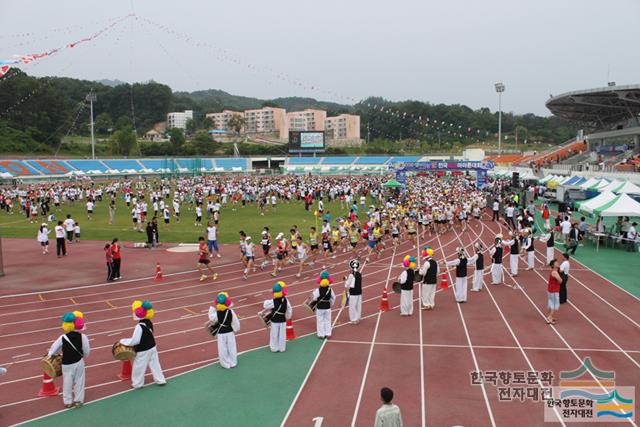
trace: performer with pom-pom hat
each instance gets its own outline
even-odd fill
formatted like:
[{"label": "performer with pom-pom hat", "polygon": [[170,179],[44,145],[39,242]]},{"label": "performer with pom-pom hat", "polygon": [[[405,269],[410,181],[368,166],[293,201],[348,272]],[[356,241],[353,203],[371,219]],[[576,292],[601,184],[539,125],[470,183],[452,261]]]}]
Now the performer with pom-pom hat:
[{"label": "performer with pom-pom hat", "polygon": [[472,287],[471,291],[476,292],[481,291],[483,284],[484,262],[484,256],[483,252],[484,248],[481,242],[476,242],[474,246],[477,253],[473,257],[469,259],[469,263],[475,262],[475,269],[472,281]]},{"label": "performer with pom-pom hat", "polygon": [[292,307],[289,303],[286,297],[287,291],[284,281],[279,281],[272,287],[273,299],[265,300],[263,305],[264,309],[270,309],[272,314],[270,326],[270,340],[269,344],[271,352],[285,352],[286,348],[286,321],[292,319]]},{"label": "performer with pom-pom hat", "polygon": [[227,292],[220,292],[217,296],[214,302],[215,307],[211,306],[208,313],[209,320],[220,325],[217,336],[218,354],[221,367],[228,369],[236,367],[237,363],[237,347],[235,337],[235,333],[240,330],[240,322],[234,311],[230,308],[232,304],[231,298]]},{"label": "performer with pom-pom hat", "polygon": [[362,274],[358,271],[360,267],[360,262],[356,259],[349,261],[349,265],[352,271],[346,280],[345,287],[349,294],[349,318],[351,323],[358,324],[361,318],[362,304]]},{"label": "performer with pom-pom hat", "polygon": [[134,347],[136,354],[133,363],[131,378],[132,382],[132,387],[138,389],[144,387],[144,377],[148,366],[150,368],[154,382],[159,385],[165,385],[166,381],[161,367],[154,337],[154,333],[153,324],[151,320],[154,315],[153,305],[147,300],[142,301],[137,300],[132,303],[132,311],[133,319],[138,322],[131,338],[125,338],[120,340],[121,344]]},{"label": "performer with pom-pom hat", "polygon": [[438,265],[437,261],[433,259],[433,249],[426,246],[422,252],[422,256],[427,258],[426,259],[419,273],[423,276],[422,283],[421,293],[422,301],[422,309],[433,309],[435,306],[435,298],[438,276]]},{"label": "performer with pom-pom hat", "polygon": [[51,357],[62,350],[63,399],[64,404],[68,408],[75,406],[77,407],[82,406],[84,400],[85,388],[85,367],[84,358],[90,355],[90,348],[88,336],[79,332],[84,330],[85,322],[83,313],[79,311],[66,312],[62,318],[62,328],[65,332],[53,343],[48,352],[48,357]]},{"label": "performer with pom-pom hat", "polygon": [[335,302],[336,297],[330,286],[333,281],[328,272],[323,270],[317,280],[319,287],[313,291],[313,297],[314,301],[317,301],[316,309],[317,331],[318,338],[322,339],[329,338],[332,332],[331,317],[331,307]]},{"label": "performer with pom-pom hat", "polygon": [[502,263],[503,255],[502,238],[502,234],[497,234],[495,238],[495,242],[494,246],[490,250],[490,255],[492,258],[491,270],[492,284],[496,285],[502,283],[503,275],[503,267]]},{"label": "performer with pom-pom hat", "polygon": [[403,258],[403,266],[407,269],[399,275],[398,281],[401,285],[400,308],[400,312],[401,316],[411,316],[413,313],[413,285],[415,276],[416,258],[408,255]]},{"label": "performer with pom-pom hat", "polygon": [[464,248],[457,248],[457,258],[451,261],[446,262],[446,266],[456,266],[456,278],[454,290],[456,302],[463,303],[467,301],[467,268],[468,262]]}]

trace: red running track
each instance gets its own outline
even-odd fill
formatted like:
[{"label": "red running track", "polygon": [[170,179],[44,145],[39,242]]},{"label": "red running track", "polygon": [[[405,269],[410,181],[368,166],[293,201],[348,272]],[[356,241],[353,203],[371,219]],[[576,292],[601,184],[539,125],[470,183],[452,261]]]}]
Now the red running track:
[{"label": "red running track", "polygon": [[[399,317],[397,295],[390,294],[391,312],[378,312],[381,290],[398,276],[403,255],[419,253],[406,241],[394,252],[388,248],[379,259],[363,264],[363,321],[358,325],[348,325],[348,314],[337,305],[332,311],[336,328],[331,339],[324,343],[283,424],[296,426],[296,421],[322,416],[324,425],[371,425],[380,404],[378,394],[381,386],[393,387],[407,425],[543,425],[542,402],[500,402],[495,385],[471,385],[470,372],[478,370],[554,370],[575,370],[583,356],[590,355],[598,368],[617,371],[619,384],[632,385],[640,383],[640,312],[636,298],[574,262],[570,284],[570,303],[562,306],[558,325],[548,327],[543,320],[546,302],[546,270],[523,271],[514,279],[505,273],[505,284],[520,284],[521,289],[489,285],[480,293],[469,293],[469,303],[456,304],[450,289],[438,291],[435,311],[421,311],[416,301],[412,317]],[[219,281],[200,283],[195,272],[175,273],[159,283],[148,278],[75,289],[0,297],[0,362],[14,362],[0,384],[0,421],[4,426],[60,410],[61,398],[35,398],[41,379],[39,359],[59,333],[60,314],[70,309],[80,309],[86,313],[93,352],[87,366],[87,401],[128,390],[128,384],[115,378],[120,367],[110,354],[112,343],[131,333],[134,324],[130,316],[131,300],[142,297],[154,302],[156,333],[162,366],[169,377],[217,361],[216,344],[202,329],[210,302],[218,290],[230,291],[243,327],[237,339],[240,352],[267,345],[269,335],[256,316],[274,280],[267,272],[254,274],[248,281],[241,280],[241,265],[227,254],[218,264]],[[277,278],[288,283],[297,336],[315,333],[315,318],[300,305],[314,288],[319,262],[299,279],[294,278],[298,267],[290,266]],[[450,232],[440,236],[421,236],[420,245],[428,244],[435,248],[437,259],[452,259],[457,245],[469,248],[478,239],[489,245],[501,224],[473,221],[466,233]],[[347,274],[349,254],[340,253],[327,266],[336,280]],[[195,254],[175,256],[186,266]],[[540,251],[538,265],[545,257]],[[413,297],[419,300],[418,286]],[[333,287],[339,291],[341,279]]]}]

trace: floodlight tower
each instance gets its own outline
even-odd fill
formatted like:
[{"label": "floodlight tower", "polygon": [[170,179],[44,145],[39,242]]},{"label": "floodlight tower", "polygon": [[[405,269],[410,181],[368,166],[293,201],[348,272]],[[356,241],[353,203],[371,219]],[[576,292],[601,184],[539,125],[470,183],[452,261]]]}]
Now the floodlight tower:
[{"label": "floodlight tower", "polygon": [[505,90],[505,85],[500,82],[495,84],[495,89],[498,94],[499,100],[499,120],[498,127],[499,125],[498,134],[498,155],[502,154],[501,153],[501,117],[502,113],[501,106],[501,96],[502,94]]},{"label": "floodlight tower", "polygon": [[92,89],[90,93],[86,95],[85,101],[89,101],[90,103],[90,126],[91,134],[92,154],[92,159],[95,159],[95,142],[94,127],[93,108],[93,104],[97,99],[97,97],[95,93],[94,93]]}]

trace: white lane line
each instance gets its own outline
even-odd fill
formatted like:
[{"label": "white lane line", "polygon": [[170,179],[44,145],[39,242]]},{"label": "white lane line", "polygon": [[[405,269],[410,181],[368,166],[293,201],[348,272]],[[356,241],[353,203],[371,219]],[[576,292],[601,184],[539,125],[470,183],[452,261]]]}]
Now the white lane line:
[{"label": "white lane line", "polygon": [[32,353],[24,353],[26,354],[15,355],[17,356],[13,356],[11,357],[15,359],[18,358],[25,357],[30,355]]},{"label": "white lane line", "polygon": [[[353,427],[355,426],[359,410],[366,381],[371,361],[378,329],[381,317],[383,312],[379,311],[377,316],[372,339],[363,375],[352,419],[351,426]],[[394,247],[392,254],[385,285],[385,289],[387,289],[389,281],[391,274],[393,263],[394,258],[396,254],[397,247]]]},{"label": "white lane line", "polygon": [[[542,318],[546,318],[544,315],[528,294],[520,285],[516,279],[511,276],[510,271],[505,270],[508,275],[515,284],[520,290]],[[583,361],[576,352],[574,348],[568,343],[564,337],[558,330],[555,325],[549,325],[551,328],[570,351],[575,358],[579,362],[577,363],[582,363]],[[593,374],[590,370],[586,370],[592,378],[597,382],[600,387],[604,392],[609,393],[609,390],[605,387],[601,383],[599,378]],[[630,419],[626,420],[635,426],[636,425],[634,421]],[[500,231],[502,231],[502,226],[498,224]],[[621,404],[615,399],[618,404]],[[486,229],[489,229],[488,225]]]},{"label": "white lane line", "polygon": [[[426,427],[426,409],[425,386],[424,363],[423,331],[422,314],[423,314],[422,305],[422,297],[421,293],[422,287],[422,283],[418,282],[418,317],[419,321],[420,367],[421,401],[421,423],[422,427]],[[421,265],[420,232],[417,232],[417,251],[418,271],[420,271]]]},{"label": "white lane line", "polygon": [[[467,341],[469,345],[470,354],[471,354],[475,369],[475,370],[480,376],[481,373],[474,349],[461,308],[459,303],[456,304],[464,330]],[[492,410],[487,394],[485,387],[484,382],[481,382],[480,386],[491,423],[492,427],[496,427],[496,425]],[[446,261],[446,255],[443,249],[438,234],[438,243],[443,256],[443,261]],[[455,283],[451,274],[449,270],[445,268],[448,276],[451,283]]]},{"label": "white lane line", "polygon": [[108,337],[118,335],[122,333],[119,331],[115,332],[105,335]]},{"label": "white lane line", "polygon": [[[510,325],[495,298],[490,288],[492,285],[487,286],[483,283],[485,288],[505,325],[509,331],[519,350],[526,362],[530,370],[534,372],[537,372],[522,346],[519,340]],[[566,425],[557,407],[553,407],[554,412],[560,423],[564,426]],[[541,390],[544,389],[544,385],[539,378],[535,378]],[[463,242],[457,232],[453,230],[459,242],[464,246]],[[478,239],[480,237],[472,225],[468,228],[471,229]]]}]

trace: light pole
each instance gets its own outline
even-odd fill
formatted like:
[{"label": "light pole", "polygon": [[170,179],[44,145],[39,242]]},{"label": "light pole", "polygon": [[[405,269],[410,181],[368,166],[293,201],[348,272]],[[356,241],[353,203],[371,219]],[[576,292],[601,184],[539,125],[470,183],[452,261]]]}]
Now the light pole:
[{"label": "light pole", "polygon": [[90,124],[91,132],[92,154],[92,159],[95,159],[95,141],[94,130],[93,107],[93,102],[97,100],[97,98],[96,94],[92,91],[88,94],[87,93],[85,100],[90,102]]},{"label": "light pole", "polygon": [[498,134],[498,155],[501,155],[501,113],[502,115],[501,106],[501,96],[502,94],[505,90],[505,85],[500,82],[495,84],[495,89],[498,94],[499,98],[499,120],[498,127],[499,125]]}]

